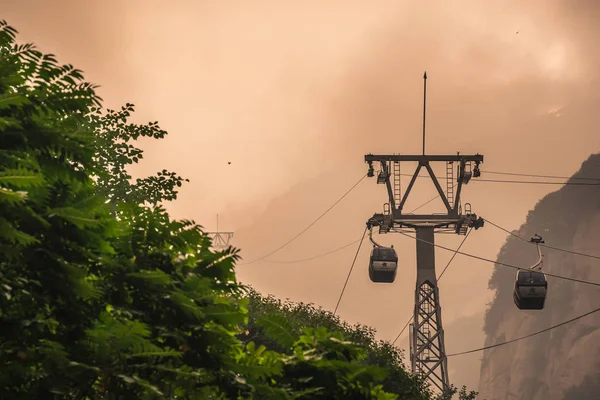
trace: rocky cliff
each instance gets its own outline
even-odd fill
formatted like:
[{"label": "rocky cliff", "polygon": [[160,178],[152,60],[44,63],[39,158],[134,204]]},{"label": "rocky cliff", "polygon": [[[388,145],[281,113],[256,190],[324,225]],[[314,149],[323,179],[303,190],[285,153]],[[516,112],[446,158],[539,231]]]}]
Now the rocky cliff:
[{"label": "rocky cliff", "polygon": [[[485,351],[482,359],[479,389],[480,399],[581,400],[600,398],[600,313],[596,313],[574,322],[539,335]],[[548,277],[548,296],[544,311],[519,311],[513,303],[512,294],[516,270],[497,265],[488,286],[497,293],[485,316],[484,328],[487,346],[524,336],[560,323],[600,307],[600,287]],[[528,215],[526,221],[515,234],[527,239],[537,233],[544,237],[547,245],[600,256],[600,186],[583,186],[567,185],[543,198]],[[600,260],[543,248],[545,272],[596,282],[600,282]],[[535,247],[513,236],[509,236],[496,261],[515,265],[530,266],[538,259]],[[591,156],[573,176],[571,182],[591,182],[573,178],[600,177],[600,154]]]}]

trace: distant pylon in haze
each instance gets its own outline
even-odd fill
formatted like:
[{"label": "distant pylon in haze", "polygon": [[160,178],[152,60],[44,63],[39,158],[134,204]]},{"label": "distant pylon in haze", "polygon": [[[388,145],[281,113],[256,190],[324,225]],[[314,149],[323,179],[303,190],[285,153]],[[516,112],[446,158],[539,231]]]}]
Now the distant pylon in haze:
[{"label": "distant pylon in haze", "polygon": [[212,247],[216,249],[221,249],[229,247],[229,241],[233,236],[234,232],[219,232],[219,218],[217,213],[217,228],[215,232],[205,232],[212,240]]}]

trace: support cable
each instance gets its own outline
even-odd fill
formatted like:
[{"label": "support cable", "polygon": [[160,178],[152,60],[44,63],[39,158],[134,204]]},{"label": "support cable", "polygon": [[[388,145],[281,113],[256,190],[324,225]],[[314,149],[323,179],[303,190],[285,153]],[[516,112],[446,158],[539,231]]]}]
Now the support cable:
[{"label": "support cable", "polygon": [[[593,255],[579,252],[561,248],[555,247],[545,244],[540,243],[539,246],[543,247],[558,251],[564,252],[572,254],[591,258],[600,260],[600,256]],[[520,236],[502,227],[487,219],[483,218],[485,222],[519,239],[528,243],[532,243],[531,242]]]},{"label": "support cable", "polygon": [[532,177],[541,178],[564,179],[583,180],[596,181],[600,181],[600,178],[575,177],[574,177],[547,175],[528,174],[518,173],[502,172],[485,170],[480,172],[483,173],[500,175],[515,176]]},{"label": "support cable", "polygon": [[494,348],[508,344],[528,338],[544,333],[556,328],[563,326],[580,319],[597,312],[600,311],[600,307],[596,309],[561,323],[539,331],[518,338],[488,346],[483,347],[467,351],[457,353],[447,354],[446,357],[457,356],[472,353],[482,351],[489,349]]},{"label": "support cable", "polygon": [[[442,277],[443,275],[450,265],[458,253],[457,253],[463,245],[470,234],[472,230],[472,227],[466,234],[464,238],[459,245],[449,261],[448,262],[440,274],[437,278],[438,282]],[[401,336],[402,334],[413,320],[414,316],[411,316],[404,326],[400,332],[396,337],[392,343],[393,346]]]},{"label": "support cable", "polygon": [[524,181],[510,180],[506,180],[484,179],[478,178],[474,181],[479,182],[484,182],[507,183],[530,184],[558,185],[573,186],[600,186],[600,182],[596,183],[586,182],[559,182],[537,181]]},{"label": "support cable", "polygon": [[[500,262],[467,253],[456,251],[456,253],[472,258],[498,265],[519,270],[528,269],[510,264]],[[545,275],[566,280],[582,283],[594,286],[600,286],[600,282],[593,282],[580,279],[563,276],[546,272],[544,272]],[[418,238],[409,235],[402,232],[397,232],[412,239],[424,242],[436,247],[443,249],[447,251],[454,252],[455,250]]]},{"label": "support cable", "polygon": [[[600,180],[597,182],[561,182],[539,181],[533,181],[511,180],[507,180],[487,179],[477,178],[472,181],[479,182],[506,183],[529,184],[559,185],[572,186],[600,186]],[[417,178],[430,178],[430,175],[418,175]],[[400,174],[403,176],[408,176],[412,177],[412,174]],[[436,179],[442,179],[444,178],[436,176]],[[481,172],[482,174],[485,172]]]},{"label": "support cable", "polygon": [[264,260],[265,262],[274,263],[284,264],[299,263],[309,261],[323,257],[334,253],[344,249],[362,240],[362,237],[351,242],[337,248],[333,250],[314,256],[307,258],[297,260],[285,261]]},{"label": "support cable", "polygon": [[[358,185],[366,175],[327,210],[307,227],[294,237],[272,252],[258,259],[245,263],[240,263],[239,265],[249,264],[263,260],[287,246],[296,239],[317,222]],[[575,179],[596,181],[600,181],[600,178],[580,178],[545,175],[525,174],[491,171],[481,171],[483,173],[524,176],[548,178],[567,179]],[[312,257],[304,259],[288,261],[282,261],[266,260],[267,262],[276,263],[298,263],[313,260],[336,252],[346,248],[362,239],[358,239],[334,250]],[[574,184],[579,184],[575,182],[533,182],[521,181],[499,180],[493,180],[477,179],[477,181],[492,182],[520,183],[543,184],[556,184],[567,185]],[[555,250],[592,258],[600,260],[600,256],[591,255],[587,254],[554,247],[547,245],[541,245],[544,247]],[[513,233],[486,219],[483,219],[488,223],[516,237],[528,242],[527,240]],[[437,195],[408,213],[411,214],[430,203],[440,196]],[[584,184],[585,185],[599,186],[600,183]],[[400,174],[403,176],[408,176],[412,177],[412,174]],[[418,176],[429,178],[428,174],[427,176]],[[455,188],[457,184],[452,187]]]},{"label": "support cable", "polygon": [[357,182],[335,202],[323,213],[316,219],[310,224],[296,235],[282,245],[271,252],[261,257],[249,262],[243,263],[238,264],[240,265],[246,265],[254,263],[263,260],[279,251],[291,243],[308,230],[329,212],[362,182],[363,179],[367,177],[367,174],[366,174]]},{"label": "support cable", "polygon": [[362,243],[366,234],[368,227],[365,227],[365,230],[361,239],[356,253],[352,263],[347,277],[341,292],[338,300],[333,314],[335,315],[336,314],[344,293],[350,277],[356,261],[362,245]]},{"label": "support cable", "polygon": [[[284,264],[293,263],[297,263],[309,261],[329,255],[344,249],[358,242],[362,239],[358,239],[335,249],[318,255],[303,259],[287,261],[263,260],[266,262]],[[409,213],[414,213],[414,212],[430,203],[440,196],[436,194],[436,195],[426,202],[422,204]],[[457,185],[452,186],[456,187]],[[240,263],[243,264],[245,263]]]}]

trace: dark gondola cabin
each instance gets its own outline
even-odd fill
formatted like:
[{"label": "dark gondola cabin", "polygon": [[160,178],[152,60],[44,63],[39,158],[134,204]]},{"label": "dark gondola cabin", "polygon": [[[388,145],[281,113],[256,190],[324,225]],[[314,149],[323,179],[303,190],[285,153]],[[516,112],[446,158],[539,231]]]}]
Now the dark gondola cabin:
[{"label": "dark gondola cabin", "polygon": [[518,270],[516,277],[514,293],[514,301],[517,307],[522,310],[540,310],[544,308],[547,292],[547,281],[545,276],[542,272],[527,270]]},{"label": "dark gondola cabin", "polygon": [[369,268],[369,276],[372,281],[378,283],[392,283],[395,279],[397,271],[398,258],[396,252],[393,248],[383,247],[374,247],[371,253]]}]

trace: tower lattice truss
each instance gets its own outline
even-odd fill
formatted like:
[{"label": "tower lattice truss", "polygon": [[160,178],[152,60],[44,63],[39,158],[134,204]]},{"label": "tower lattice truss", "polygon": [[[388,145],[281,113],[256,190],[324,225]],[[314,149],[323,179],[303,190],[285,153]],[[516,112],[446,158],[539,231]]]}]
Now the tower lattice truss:
[{"label": "tower lattice truss", "polygon": [[421,284],[416,290],[416,296],[414,321],[412,329],[413,335],[413,342],[411,348],[412,372],[429,381],[442,392],[448,389],[448,375],[443,336],[443,330],[441,322],[441,310],[439,302],[439,292],[436,286],[427,280]]}]

